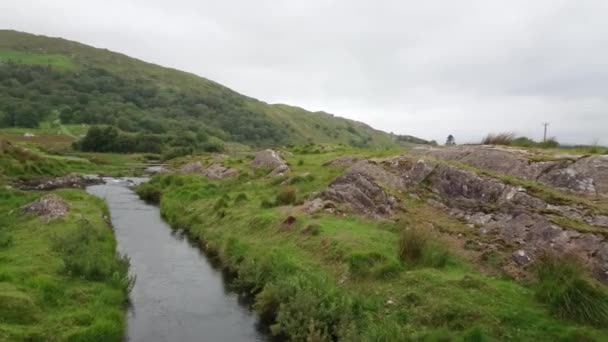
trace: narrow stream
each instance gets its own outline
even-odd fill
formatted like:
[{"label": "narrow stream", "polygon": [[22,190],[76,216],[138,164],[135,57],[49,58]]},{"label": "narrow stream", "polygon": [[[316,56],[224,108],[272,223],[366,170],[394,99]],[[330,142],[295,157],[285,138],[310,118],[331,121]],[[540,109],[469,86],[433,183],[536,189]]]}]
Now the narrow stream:
[{"label": "narrow stream", "polygon": [[229,289],[221,271],[215,268],[199,248],[189,242],[183,233],[173,231],[161,218],[159,209],[142,201],[128,186],[145,180],[140,178],[125,178],[123,179],[107,179],[106,184],[90,186],[86,191],[106,200],[109,207],[118,245],[118,250],[130,257],[132,274],[136,275],[137,279],[130,297],[132,304],[128,312],[126,340],[138,342],[172,341],[224,341],[228,342],[249,341],[267,341],[265,334],[261,332],[259,319],[248,307],[245,301]]}]

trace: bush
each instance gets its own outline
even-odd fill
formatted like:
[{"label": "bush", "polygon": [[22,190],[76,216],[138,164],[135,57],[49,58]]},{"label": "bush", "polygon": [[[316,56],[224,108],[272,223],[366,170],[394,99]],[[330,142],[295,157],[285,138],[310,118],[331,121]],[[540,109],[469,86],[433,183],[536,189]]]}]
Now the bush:
[{"label": "bush", "polygon": [[546,252],[538,259],[535,269],[536,278],[535,290],[537,298],[548,305],[551,311],[558,317],[605,327],[608,323],[608,293],[598,284],[583,273],[583,268],[573,256],[557,256]]},{"label": "bush", "polygon": [[555,137],[551,137],[545,141],[538,144],[538,147],[543,148],[556,148],[560,146],[559,142],[557,141]]},{"label": "bush", "polygon": [[126,292],[130,291],[133,285],[135,280],[128,275],[129,259],[125,256],[121,257],[117,257],[114,252],[114,248],[110,236],[93,227],[87,220],[82,219],[75,230],[60,236],[54,236],[53,241],[52,248],[61,254],[65,270],[70,276],[77,277],[81,277],[88,280],[99,281],[104,281],[112,284]]},{"label": "bush", "polygon": [[264,289],[256,298],[255,309],[267,316],[275,316],[275,323],[271,327],[271,331],[275,334],[283,334],[295,341],[316,341],[349,340],[349,336],[355,334],[356,328],[353,322],[357,321],[362,315],[362,303],[357,299],[347,295],[327,279],[310,275],[299,274],[288,277],[284,277],[268,285]]},{"label": "bush", "polygon": [[247,202],[248,198],[246,194],[244,193],[239,193],[234,200],[234,204],[238,204],[240,203]]},{"label": "bush", "polygon": [[261,202],[261,208],[271,208],[275,206],[273,202],[272,202],[267,199],[263,199]]},{"label": "bush", "polygon": [[297,196],[296,189],[292,187],[286,187],[288,188],[284,188],[277,194],[276,199],[276,205],[291,205],[297,202]]},{"label": "bush", "polygon": [[419,228],[407,228],[402,231],[399,241],[399,259],[404,262],[413,265],[440,268],[445,267],[449,261],[449,253],[438,242],[433,240],[429,234],[429,233]]},{"label": "bush", "polygon": [[321,231],[321,226],[318,224],[311,224],[307,226],[302,232],[304,234],[315,236],[319,235]]},{"label": "bush", "polygon": [[12,235],[7,232],[3,230],[0,230],[0,249],[3,248],[5,248],[11,246],[13,242],[13,238]]},{"label": "bush", "polygon": [[215,202],[215,203],[212,210],[217,211],[223,208],[227,208],[228,207],[228,203],[226,199],[223,197],[221,198]]},{"label": "bush", "polygon": [[482,144],[487,145],[512,145],[513,142],[516,136],[512,133],[506,132],[502,133],[494,134],[489,134],[482,140]]}]

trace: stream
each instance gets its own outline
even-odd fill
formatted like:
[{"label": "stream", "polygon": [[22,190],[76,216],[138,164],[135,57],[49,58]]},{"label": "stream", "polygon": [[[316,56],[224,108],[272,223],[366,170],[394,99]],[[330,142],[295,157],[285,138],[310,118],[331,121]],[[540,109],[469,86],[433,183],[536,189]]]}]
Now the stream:
[{"label": "stream", "polygon": [[129,256],[131,263],[130,273],[136,276],[136,283],[130,295],[131,304],[127,313],[127,328],[125,340],[139,342],[172,341],[224,341],[228,342],[249,341],[268,341],[258,317],[250,309],[246,299],[230,290],[228,281],[220,269],[214,266],[197,245],[189,241],[183,232],[173,230],[161,217],[159,208],[144,202],[129,187],[147,180],[143,178],[107,178],[105,184],[89,186],[86,191],[104,199],[110,210],[119,252]]}]

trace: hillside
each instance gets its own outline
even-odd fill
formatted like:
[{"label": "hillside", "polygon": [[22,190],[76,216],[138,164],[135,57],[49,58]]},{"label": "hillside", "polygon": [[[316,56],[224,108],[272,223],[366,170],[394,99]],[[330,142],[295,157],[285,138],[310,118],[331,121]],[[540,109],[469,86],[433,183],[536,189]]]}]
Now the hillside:
[{"label": "hillside", "polygon": [[37,127],[42,122],[58,122],[66,124],[110,125],[118,128],[110,133],[116,137],[111,146],[96,146],[98,151],[133,152],[165,152],[172,148],[176,155],[192,152],[192,147],[212,152],[227,142],[247,145],[252,147],[308,143],[341,143],[359,147],[387,147],[397,145],[397,137],[372,128],[368,125],[322,112],[310,112],[301,108],[280,104],[268,104],[237,93],[213,81],[188,73],[148,63],[117,53],[58,38],[52,38],[7,30],[0,30],[0,127]]}]

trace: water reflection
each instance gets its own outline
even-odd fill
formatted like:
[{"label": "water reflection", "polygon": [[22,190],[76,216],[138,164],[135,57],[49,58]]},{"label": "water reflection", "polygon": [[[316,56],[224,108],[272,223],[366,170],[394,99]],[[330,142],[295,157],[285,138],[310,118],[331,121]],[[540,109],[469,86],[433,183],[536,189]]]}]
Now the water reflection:
[{"label": "water reflection", "polygon": [[265,341],[270,340],[265,333],[265,326],[251,310],[251,304],[247,296],[237,292],[230,286],[231,280],[230,274],[222,270],[211,258],[207,258],[197,242],[189,237],[183,230],[172,230],[162,219],[158,208],[139,199],[129,186],[144,182],[145,178],[107,179],[106,184],[91,186],[87,191],[106,200],[109,207],[119,250],[131,258],[131,272],[138,278],[131,294],[131,306],[128,311],[127,341],[143,341]]}]

